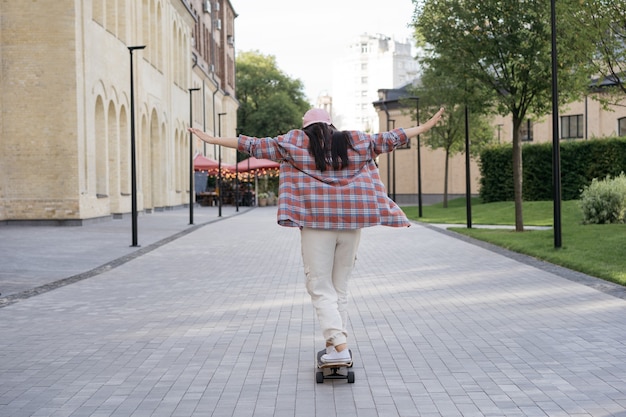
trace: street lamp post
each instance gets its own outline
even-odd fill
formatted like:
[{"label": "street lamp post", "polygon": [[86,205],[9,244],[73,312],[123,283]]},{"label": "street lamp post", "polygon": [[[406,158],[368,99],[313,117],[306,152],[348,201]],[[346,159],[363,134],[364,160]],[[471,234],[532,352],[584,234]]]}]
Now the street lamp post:
[{"label": "street lamp post", "polygon": [[469,110],[467,104],[465,106],[465,157],[466,191],[466,216],[467,228],[472,228],[471,194],[470,169],[470,151],[469,128]]},{"label": "street lamp post", "polygon": [[[390,153],[387,153],[387,194],[390,199],[391,197],[391,157]],[[381,98],[382,102],[382,106],[384,111],[386,115],[386,131],[390,131],[390,122],[391,124],[390,118],[389,111],[387,107],[387,101],[386,96],[383,95]],[[378,93],[381,95],[384,93]]]},{"label": "street lamp post", "polygon": [[[392,187],[393,201],[396,202],[396,151],[395,148],[392,152],[392,166],[393,164],[392,173]],[[395,121],[396,120],[393,119],[389,120],[390,124],[390,126],[387,130],[389,131],[395,128]]]},{"label": "street lamp post", "polygon": [[239,173],[238,166],[238,150],[236,150],[235,169],[236,167],[235,186],[235,202],[236,212],[239,212],[239,182],[238,177]]},{"label": "street lamp post", "polygon": [[[193,133],[190,132],[189,135],[189,224],[192,225],[194,224],[193,215],[194,217],[193,208],[194,204],[193,200],[194,196],[194,177],[193,154]],[[193,92],[201,90],[198,88],[189,88],[189,111],[190,115],[189,126],[193,128]]]},{"label": "street lamp post", "polygon": [[134,82],[133,59],[133,51],[143,49],[147,46],[144,45],[140,46],[129,46],[128,48],[130,55],[130,105],[131,121],[130,125],[131,129],[131,207],[132,229],[132,247],[138,247],[137,207],[137,192],[136,169],[136,155],[135,132],[135,121],[134,98]]},{"label": "street lamp post", "polygon": [[[235,200],[236,212],[239,212],[239,198],[240,194],[239,190],[240,186],[239,179],[239,170],[238,168],[239,152],[237,149],[235,152],[236,159],[235,157],[235,167],[236,171],[235,180]],[[236,135],[238,138],[239,134],[239,129],[236,129]]]},{"label": "street lamp post", "polygon": [[[391,173],[391,154],[387,152],[387,183],[388,181],[387,188],[387,193],[389,198],[392,198],[392,194]],[[385,111],[387,116],[386,127],[386,131],[390,131],[390,123],[388,110],[385,107]]]},{"label": "street lamp post", "polygon": [[[418,217],[423,217],[422,191],[421,165],[421,146],[420,133],[417,136],[417,177],[418,199]],[[416,123],[418,127],[420,125],[419,104],[419,97],[412,98],[416,101]]]},{"label": "street lamp post", "polygon": [[[218,217],[222,217],[222,183],[221,160],[222,147],[220,144],[218,147],[218,180],[217,184],[218,194]],[[218,137],[221,137],[221,117],[228,113],[218,113]]]},{"label": "street lamp post", "polygon": [[557,72],[558,68],[557,61],[556,17],[556,11],[555,0],[551,0],[551,48],[552,70],[552,110],[553,144],[552,155],[553,187],[554,247],[559,249],[562,245],[561,234],[561,180],[559,130],[558,124],[559,120],[558,113],[558,85]]}]

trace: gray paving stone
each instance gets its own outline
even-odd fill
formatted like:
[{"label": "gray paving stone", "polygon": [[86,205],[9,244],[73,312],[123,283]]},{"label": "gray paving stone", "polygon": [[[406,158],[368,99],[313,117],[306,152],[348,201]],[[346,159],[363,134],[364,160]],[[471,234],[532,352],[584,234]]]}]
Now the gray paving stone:
[{"label": "gray paving stone", "polygon": [[[275,225],[275,208],[259,208],[190,229],[171,240],[162,240],[187,228],[180,225],[181,213],[156,213],[148,220],[171,222],[154,233],[151,250],[138,254],[125,250],[89,255],[90,261],[67,266],[52,277],[38,276],[37,284],[101,265],[110,266],[66,285],[55,286],[26,297],[17,297],[0,309],[0,416],[204,416],[487,416],[626,416],[626,301],[594,287],[501,252],[417,224],[406,230],[379,227],[364,230],[352,287],[349,340],[355,356],[356,384],[337,381],[315,384],[314,354],[323,345],[303,282],[298,231]],[[57,237],[81,239],[84,251],[110,247],[119,244],[119,237],[105,227],[92,225],[71,233],[57,230]],[[47,253],[37,263],[54,257],[54,248],[32,248]],[[115,256],[137,255],[115,264]],[[53,239],[54,229],[45,231]],[[22,233],[36,233],[23,227]]]}]

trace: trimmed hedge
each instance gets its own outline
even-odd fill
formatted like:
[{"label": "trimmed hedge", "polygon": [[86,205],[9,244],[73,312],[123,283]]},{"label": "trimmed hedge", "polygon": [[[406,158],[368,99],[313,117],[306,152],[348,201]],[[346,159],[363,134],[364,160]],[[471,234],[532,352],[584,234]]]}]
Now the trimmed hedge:
[{"label": "trimmed hedge", "polygon": [[[590,185],[594,178],[616,177],[626,170],[626,138],[612,138],[580,141],[561,142],[561,188],[563,201],[578,199],[583,188]],[[512,148],[510,144],[487,148],[480,153],[481,186],[480,195],[484,202],[509,201],[514,200],[512,164]],[[523,172],[523,200],[529,201],[552,200],[552,142],[536,144],[524,144],[522,148]]]}]

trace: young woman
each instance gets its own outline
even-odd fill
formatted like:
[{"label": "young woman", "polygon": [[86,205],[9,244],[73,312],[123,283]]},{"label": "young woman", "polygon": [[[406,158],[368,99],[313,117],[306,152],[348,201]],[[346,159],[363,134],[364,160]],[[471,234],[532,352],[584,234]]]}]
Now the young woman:
[{"label": "young woman", "polygon": [[321,359],[327,363],[341,363],[351,361],[347,343],[347,317],[348,283],[356,258],[361,228],[378,225],[397,227],[408,227],[410,223],[399,207],[389,198],[381,181],[375,161],[376,157],[407,143],[409,138],[425,133],[438,123],[443,113],[443,108],[424,124],[406,129],[401,128],[377,134],[368,134],[358,131],[338,131],[333,125],[329,114],[324,109],[311,109],[304,114],[302,129],[295,129],[276,137],[258,138],[241,135],[237,138],[216,138],[192,127],[188,130],[205,142],[237,149],[256,157],[280,161],[278,212],[278,223],[283,226],[299,227],[301,235],[301,247],[307,289],[318,317],[327,348]]}]

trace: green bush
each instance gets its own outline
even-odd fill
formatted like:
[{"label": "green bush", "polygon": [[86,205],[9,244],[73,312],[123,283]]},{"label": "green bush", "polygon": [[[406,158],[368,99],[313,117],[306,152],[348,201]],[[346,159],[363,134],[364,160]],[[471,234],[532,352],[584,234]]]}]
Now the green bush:
[{"label": "green bush", "polygon": [[583,216],[583,224],[597,224],[626,223],[626,175],[622,172],[618,177],[612,178],[608,176],[603,180],[593,179],[591,184],[584,187],[579,203]]},{"label": "green bush", "polygon": [[479,161],[481,173],[480,184],[481,184],[480,191],[483,202],[512,201],[514,197],[514,192],[512,172],[512,147],[500,145],[485,148],[481,153]]},{"label": "green bush", "polygon": [[[603,178],[609,175],[613,177],[626,170],[626,138],[605,138],[580,141],[562,141],[560,145],[561,167],[561,199],[566,200],[578,199],[583,188],[591,184],[593,178]],[[513,185],[512,152],[511,144],[504,144],[485,149],[480,155],[479,164],[481,172],[480,185],[480,194],[483,202],[510,201],[514,199]],[[526,142],[522,147],[523,173],[523,201],[552,200],[552,143],[545,142],[536,144]]]}]

